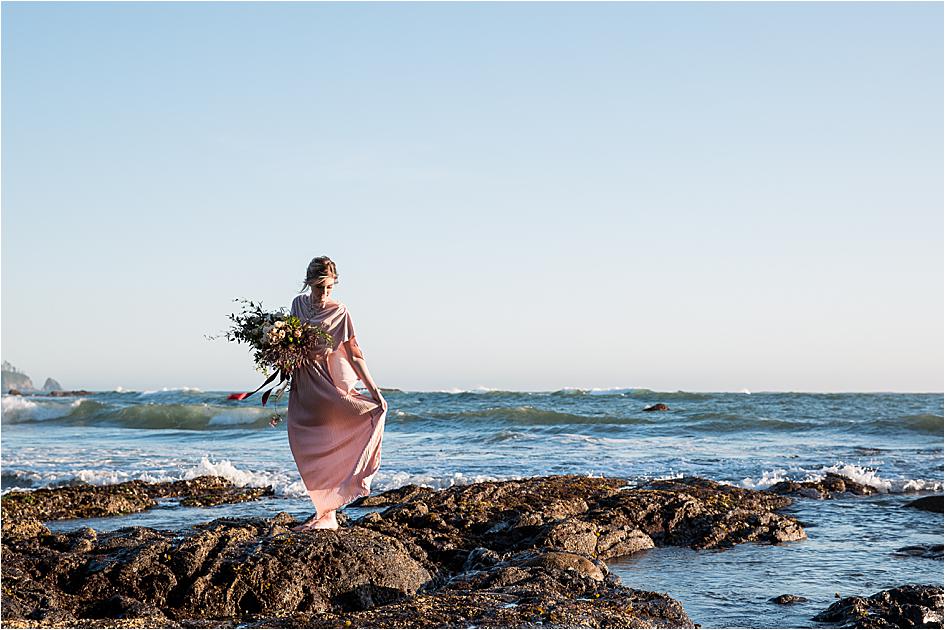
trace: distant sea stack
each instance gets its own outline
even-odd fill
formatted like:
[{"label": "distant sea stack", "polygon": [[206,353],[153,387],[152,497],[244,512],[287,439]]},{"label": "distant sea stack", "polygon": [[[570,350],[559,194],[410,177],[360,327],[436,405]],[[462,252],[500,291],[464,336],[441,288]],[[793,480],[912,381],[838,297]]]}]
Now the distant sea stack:
[{"label": "distant sea stack", "polygon": [[35,389],[31,380],[28,376],[15,368],[12,364],[7,361],[2,361],[2,384],[0,384],[0,390],[5,393],[11,389],[16,389],[22,391]]},{"label": "distant sea stack", "polygon": [[50,377],[46,379],[42,389],[44,391],[62,391],[63,389],[62,385],[54,379]]}]

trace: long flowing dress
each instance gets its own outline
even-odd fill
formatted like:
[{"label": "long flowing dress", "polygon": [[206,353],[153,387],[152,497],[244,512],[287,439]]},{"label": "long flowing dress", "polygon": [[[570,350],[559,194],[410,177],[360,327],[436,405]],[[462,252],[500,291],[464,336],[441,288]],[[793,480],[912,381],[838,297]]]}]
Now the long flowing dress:
[{"label": "long flowing dress", "polygon": [[354,390],[358,377],[351,364],[344,342],[349,341],[356,346],[355,330],[347,309],[341,302],[329,298],[325,307],[314,306],[308,295],[300,295],[292,302],[291,313],[305,321],[323,326],[331,335],[333,340],[329,351],[293,373],[288,404],[287,427],[290,448],[308,493],[315,507],[320,522],[327,518],[334,522],[334,510],[359,497],[370,493],[370,484],[379,467],[386,411],[372,399]]}]

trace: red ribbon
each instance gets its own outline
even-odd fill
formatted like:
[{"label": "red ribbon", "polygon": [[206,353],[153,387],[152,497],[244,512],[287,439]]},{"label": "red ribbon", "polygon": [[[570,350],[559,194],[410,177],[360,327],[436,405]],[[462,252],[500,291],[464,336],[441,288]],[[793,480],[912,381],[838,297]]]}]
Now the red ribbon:
[{"label": "red ribbon", "polygon": [[236,393],[228,395],[228,400],[243,400],[251,396],[262,389],[271,382],[278,376],[282,376],[276,385],[268,390],[263,394],[262,401],[264,407],[272,391],[276,387],[287,378],[282,370],[277,370],[261,385],[257,389],[252,392],[246,393]]}]

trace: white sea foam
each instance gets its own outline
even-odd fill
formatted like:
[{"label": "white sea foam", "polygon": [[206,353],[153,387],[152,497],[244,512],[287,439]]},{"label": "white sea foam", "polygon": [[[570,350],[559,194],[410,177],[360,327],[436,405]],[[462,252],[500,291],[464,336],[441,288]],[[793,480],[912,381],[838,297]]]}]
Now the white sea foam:
[{"label": "white sea foam", "polygon": [[36,403],[21,396],[11,396],[2,396],[2,411],[4,415],[14,412],[27,409],[33,409],[37,407]]},{"label": "white sea foam", "polygon": [[238,486],[262,487],[271,486],[276,495],[294,497],[305,497],[306,493],[304,486],[297,476],[279,472],[241,470],[226,459],[214,463],[208,456],[204,456],[198,464],[184,472],[183,479],[192,479],[205,475],[213,475],[223,477]]},{"label": "white sea foam", "polygon": [[[55,487],[77,482],[99,485],[119,483],[135,479],[151,482],[167,482],[183,479],[187,480],[206,475],[220,476],[241,487],[260,487],[271,486],[277,496],[291,498],[307,498],[307,491],[296,471],[287,472],[253,471],[240,468],[227,459],[213,460],[208,456],[203,456],[198,464],[184,470],[182,474],[176,475],[143,473],[139,471],[123,471],[107,469],[87,469],[65,472],[38,473],[30,471],[5,472],[31,482],[30,488],[7,488],[2,492],[27,491],[42,487]],[[496,481],[521,478],[516,476],[505,476],[477,475],[460,472],[440,474],[412,473],[401,471],[387,471],[382,469],[373,480],[372,489],[375,493],[397,488],[410,484],[437,489],[490,481]]]},{"label": "white sea foam", "polygon": [[589,390],[587,390],[590,395],[604,395],[627,394],[631,394],[636,390],[633,388],[592,388]]},{"label": "white sea foam", "polygon": [[487,475],[467,475],[461,472],[449,473],[442,475],[419,474],[400,471],[386,471],[382,469],[374,479],[372,486],[373,490],[380,492],[401,487],[409,484],[436,489],[448,488],[453,486],[518,478],[516,477],[498,477]]},{"label": "white sea foam", "polygon": [[572,387],[570,386],[542,393],[559,393],[575,395],[607,396],[632,394],[639,389],[636,388],[617,387],[605,388],[600,388],[594,387],[590,388]]},{"label": "white sea foam", "polygon": [[[495,389],[482,386],[479,386],[468,389],[456,388],[452,388],[440,390],[435,390],[435,393],[460,394],[470,393],[475,394],[483,394],[497,391],[501,391]],[[425,392],[417,392],[421,394]]]},{"label": "white sea foam", "polygon": [[79,481],[95,485],[115,484],[136,479],[139,480],[152,483],[174,481],[172,477],[164,475],[157,475],[136,471],[131,472],[111,470],[96,470],[84,469],[71,474],[72,478],[65,481]]},{"label": "white sea foam", "polygon": [[4,396],[0,405],[2,405],[2,418],[6,422],[42,421],[67,416],[86,399],[80,398],[70,402],[37,401],[19,396]]},{"label": "white sea foam", "polygon": [[149,390],[141,392],[140,395],[141,397],[164,393],[204,393],[200,388],[187,387],[169,388],[165,387],[158,390]]},{"label": "white sea foam", "polygon": [[655,481],[671,480],[680,479],[684,478],[684,474],[680,472],[669,471],[668,473],[657,475],[656,476],[648,477],[650,480]]},{"label": "white sea foam", "polygon": [[779,482],[787,480],[786,471],[778,469],[771,471],[763,471],[762,475],[757,481],[749,477],[742,480],[740,486],[749,489],[766,489]]},{"label": "white sea foam", "polygon": [[38,488],[60,487],[77,483],[86,483],[92,485],[116,484],[132,480],[140,480],[148,482],[166,482],[175,480],[172,476],[156,474],[140,471],[125,471],[110,469],[80,469],[82,470],[38,472],[29,470],[13,471],[5,471],[3,475],[10,475],[30,484],[28,488],[16,487],[3,489],[3,493],[14,491],[28,491]]},{"label": "white sea foam", "polygon": [[[563,444],[575,444],[580,445],[579,448],[587,445],[591,445],[595,446],[603,444],[625,444],[625,440],[608,438],[601,436],[593,436],[576,433],[561,433],[556,435],[556,440]],[[529,437],[527,433],[507,431],[502,432],[509,434],[517,439],[526,439]]]},{"label": "white sea foam", "polygon": [[[832,473],[846,477],[854,481],[871,487],[884,494],[896,494],[929,491],[941,491],[943,487],[942,480],[902,479],[885,479],[880,476],[877,469],[839,462],[831,466],[824,466],[817,470],[801,470],[806,476],[799,478],[799,482],[816,482],[825,478],[828,473]],[[757,480],[750,478],[743,479],[740,485],[745,488],[756,489],[766,489],[777,483],[791,479],[785,470],[763,471],[762,476]]]},{"label": "white sea foam", "polygon": [[891,494],[892,493],[934,492],[941,492],[943,488],[943,483],[939,480],[908,480],[889,480]]},{"label": "white sea foam", "polygon": [[878,475],[876,470],[855,465],[839,462],[833,466],[825,467],[820,471],[814,473],[804,480],[820,480],[829,472],[847,477],[856,482],[870,486],[882,493],[902,493],[924,491],[940,491],[942,487],[942,480],[936,480],[901,479],[891,480],[883,479]]}]

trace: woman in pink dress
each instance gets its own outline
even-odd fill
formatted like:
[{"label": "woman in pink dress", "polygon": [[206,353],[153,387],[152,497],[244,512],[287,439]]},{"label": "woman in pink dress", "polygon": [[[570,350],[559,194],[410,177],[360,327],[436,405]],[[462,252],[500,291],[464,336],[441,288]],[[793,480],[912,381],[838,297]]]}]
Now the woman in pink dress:
[{"label": "woman in pink dress", "polygon": [[[371,375],[356,339],[353,323],[345,305],[330,296],[338,277],[335,263],[327,257],[316,257],[308,266],[304,285],[311,293],[297,296],[291,305],[291,314],[311,323],[323,326],[332,336],[331,346],[293,374],[288,404],[287,427],[290,448],[316,512],[309,520],[294,529],[334,529],[338,527],[335,510],[358,497],[370,494],[370,482],[379,468],[387,404]],[[354,386],[360,379],[370,395],[359,393]]]}]

